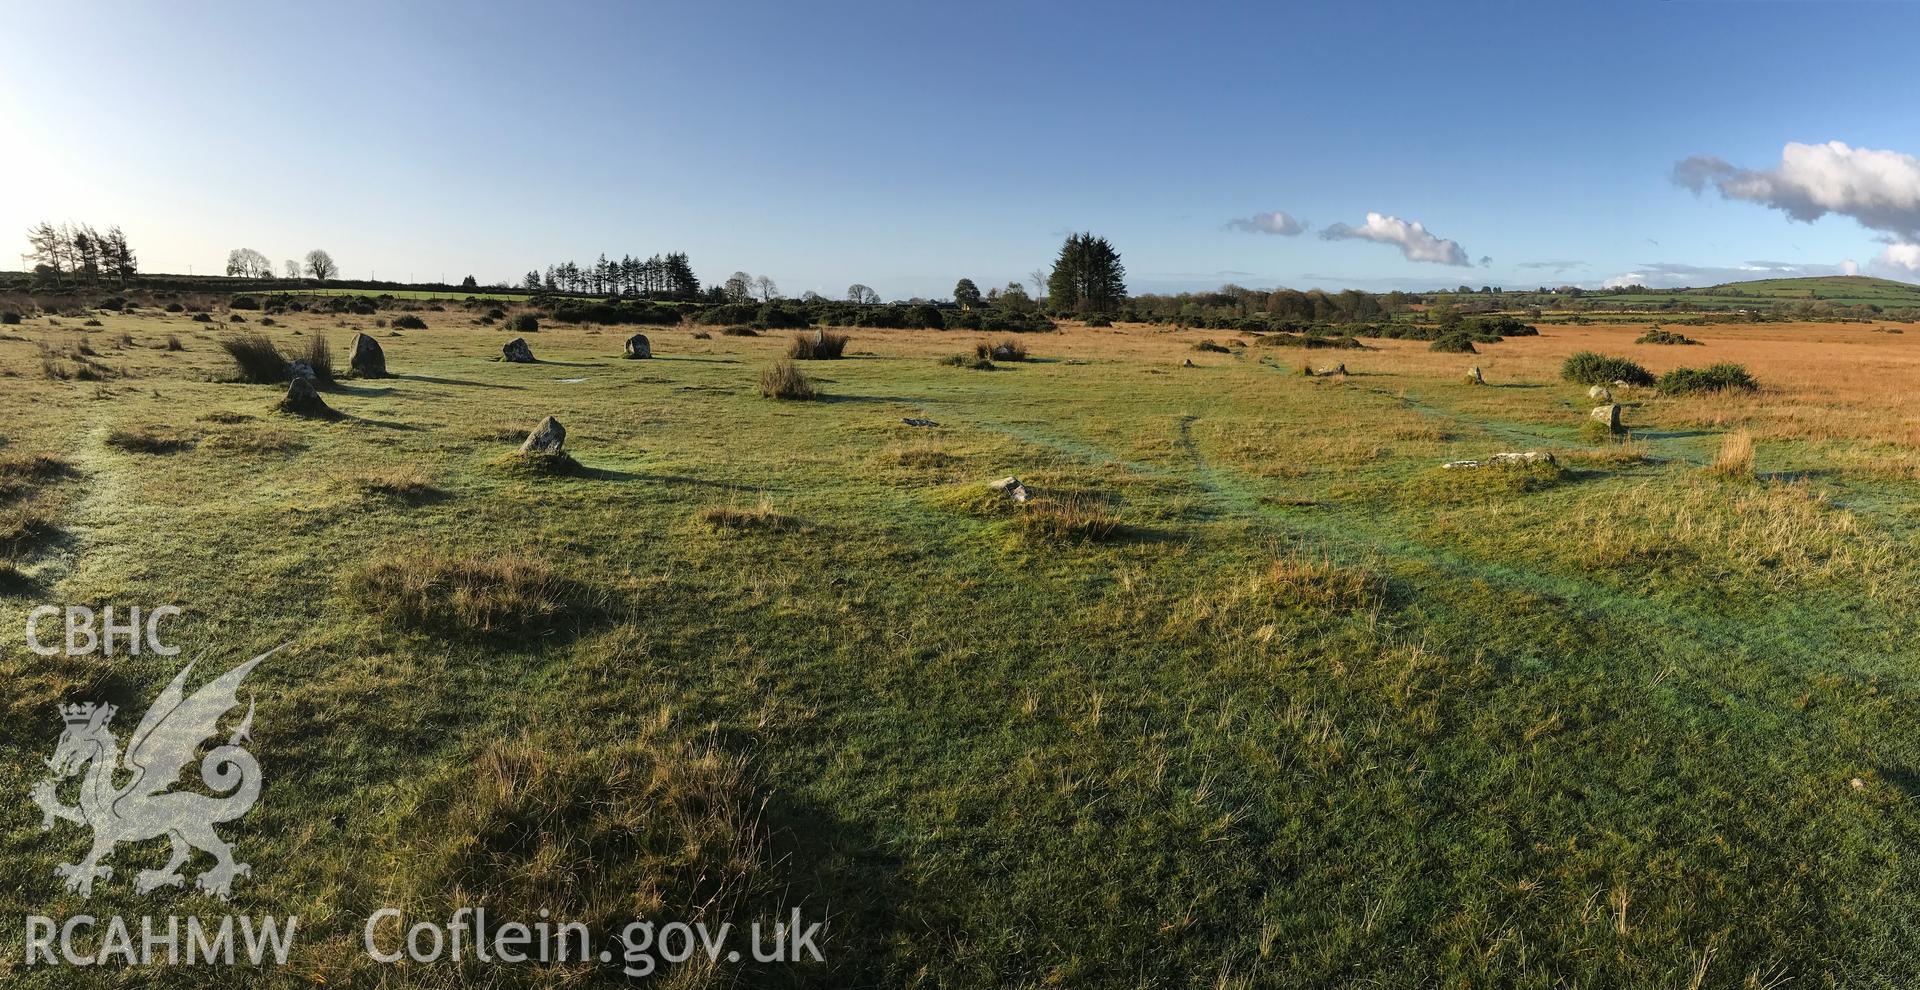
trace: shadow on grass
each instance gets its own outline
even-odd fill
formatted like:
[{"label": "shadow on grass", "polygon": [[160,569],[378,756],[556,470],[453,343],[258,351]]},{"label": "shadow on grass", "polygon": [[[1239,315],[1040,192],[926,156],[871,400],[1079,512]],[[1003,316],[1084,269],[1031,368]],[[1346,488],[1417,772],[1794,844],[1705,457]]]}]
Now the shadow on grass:
[{"label": "shadow on grass", "polygon": [[423,375],[394,375],[396,379],[433,384],[468,387],[514,390],[525,390],[526,386],[509,384],[492,383],[461,379],[457,379]]}]

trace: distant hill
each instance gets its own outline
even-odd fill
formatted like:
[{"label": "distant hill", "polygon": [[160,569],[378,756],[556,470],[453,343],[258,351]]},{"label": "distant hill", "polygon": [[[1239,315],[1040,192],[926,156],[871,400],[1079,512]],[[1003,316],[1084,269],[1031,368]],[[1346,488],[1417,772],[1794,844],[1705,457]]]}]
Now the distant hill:
[{"label": "distant hill", "polygon": [[1864,276],[1822,276],[1744,281],[1706,287],[1629,293],[1605,297],[1609,302],[1652,305],[1671,300],[1712,308],[1771,308],[1778,304],[1799,301],[1818,301],[1838,305],[1871,305],[1886,308],[1920,308],[1920,286],[1894,280]]}]

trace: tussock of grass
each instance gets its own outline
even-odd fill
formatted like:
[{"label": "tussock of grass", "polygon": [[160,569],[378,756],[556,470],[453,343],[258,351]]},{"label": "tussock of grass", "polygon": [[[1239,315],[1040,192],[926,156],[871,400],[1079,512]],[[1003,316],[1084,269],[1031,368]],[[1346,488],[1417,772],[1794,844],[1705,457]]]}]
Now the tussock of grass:
[{"label": "tussock of grass", "polygon": [[1192,345],[1192,350],[1209,353],[1231,353],[1231,349],[1210,339],[1204,339]]},{"label": "tussock of grass", "polygon": [[991,360],[985,357],[961,353],[946,356],[940,359],[938,363],[944,366],[956,367],[988,371],[995,370],[995,366]]},{"label": "tussock of grass", "polygon": [[1536,462],[1532,464],[1498,465],[1452,469],[1434,467],[1415,475],[1402,485],[1402,496],[1409,501],[1453,502],[1497,499],[1523,495],[1547,489],[1563,482],[1568,477],[1565,468],[1556,463]]},{"label": "tussock of grass", "polygon": [[743,337],[756,337],[761,335],[758,330],[749,326],[729,326],[721,329],[722,336]]},{"label": "tussock of grass", "polygon": [[498,634],[529,634],[547,630],[580,611],[579,592],[554,574],[550,565],[536,557],[510,552],[470,557],[422,547],[376,559],[351,572],[347,580],[348,595],[366,612],[407,630],[458,637]]},{"label": "tussock of grass", "polygon": [[1754,442],[1752,434],[1745,430],[1738,430],[1725,435],[1713,461],[1707,469],[1709,473],[1724,478],[1739,480],[1751,480],[1754,476]]},{"label": "tussock of grass", "polygon": [[113,429],[105,438],[105,442],[111,446],[130,452],[152,454],[168,454],[190,449],[197,443],[199,438],[186,436],[163,428],[141,425]]},{"label": "tussock of grass", "polygon": [[211,433],[202,442],[203,448],[226,452],[255,455],[287,453],[305,448],[305,442],[300,436],[287,430],[271,428],[241,428]]},{"label": "tussock of grass", "polygon": [[1018,519],[1021,530],[1027,537],[1050,541],[1079,541],[1100,542],[1124,537],[1128,531],[1127,526],[1100,501],[1084,497],[1049,498],[1043,497],[1019,507]]},{"label": "tussock of grass", "polygon": [[58,532],[53,510],[44,504],[28,501],[0,506],[0,556],[11,558],[20,557],[48,541]]},{"label": "tussock of grass", "polygon": [[[410,867],[398,880],[413,898],[485,907],[493,918],[539,918],[542,912],[587,924],[598,944],[614,944],[612,936],[634,918],[667,918],[708,923],[739,922],[777,888],[762,815],[765,802],[749,784],[746,760],[721,750],[713,740],[690,744],[675,738],[665,711],[610,742],[560,718],[513,739],[494,740],[463,758],[448,760],[410,794],[400,814]],[[694,975],[701,963],[671,970],[674,985],[724,985]]]},{"label": "tussock of grass", "polygon": [[832,360],[841,358],[850,338],[846,335],[823,330],[813,333],[798,334],[793,337],[787,350],[787,357],[794,360]]},{"label": "tussock of grass", "polygon": [[[579,474],[584,469],[572,456],[564,451],[525,451],[515,450],[500,458],[497,463],[512,474],[528,477],[553,477]],[[524,440],[525,434],[522,430],[518,439]]]},{"label": "tussock of grass", "polygon": [[798,518],[775,511],[769,499],[762,497],[756,505],[749,507],[734,505],[720,505],[705,507],[694,514],[695,521],[715,531],[737,531],[786,532],[800,529],[804,523]]},{"label": "tussock of grass", "polygon": [[44,483],[66,476],[72,472],[72,466],[64,459],[47,453],[23,451],[0,450],[0,501],[10,500],[31,493]]},{"label": "tussock of grass", "polygon": [[221,340],[220,346],[233,361],[240,381],[253,384],[268,384],[286,381],[288,376],[286,362],[273,342],[265,335],[254,333]]},{"label": "tussock of grass", "polygon": [[811,400],[817,398],[818,394],[813,384],[791,361],[782,360],[762,371],[759,380],[759,389],[762,396],[786,400]]},{"label": "tussock of grass", "polygon": [[389,497],[410,503],[424,501],[441,494],[440,490],[433,482],[431,477],[417,467],[397,466],[355,474],[347,480],[364,495]]}]

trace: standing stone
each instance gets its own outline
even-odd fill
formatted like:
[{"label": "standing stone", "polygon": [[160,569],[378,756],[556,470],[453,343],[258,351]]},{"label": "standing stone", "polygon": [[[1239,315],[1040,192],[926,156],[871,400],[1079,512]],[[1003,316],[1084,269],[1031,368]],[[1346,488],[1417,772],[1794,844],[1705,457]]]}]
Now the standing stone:
[{"label": "standing stone", "polygon": [[384,378],[388,377],[384,359],[384,351],[375,339],[364,333],[356,333],[350,345],[350,367],[359,378]]},{"label": "standing stone", "polygon": [[514,363],[535,363],[536,360],[527,342],[521,337],[516,337],[503,345],[502,352],[503,360]]},{"label": "standing stone", "polygon": [[278,407],[283,412],[307,418],[334,419],[340,415],[325,403],[319,395],[311,378],[296,375],[291,380],[287,394]]},{"label": "standing stone", "polygon": [[560,453],[566,436],[566,431],[557,419],[549,415],[540,422],[523,443],[520,449],[521,453]]},{"label": "standing stone", "polygon": [[291,379],[298,380],[305,380],[310,383],[317,378],[317,374],[309,362],[302,358],[296,358],[288,362],[288,372]]},{"label": "standing stone", "polygon": [[1593,420],[1606,425],[1610,432],[1619,433],[1622,427],[1621,420],[1621,407],[1617,404],[1610,403],[1592,409],[1590,415]]},{"label": "standing stone", "polygon": [[1590,387],[1588,394],[1589,398],[1605,403],[1609,403],[1613,400],[1610,390],[1605,386],[1596,384]]},{"label": "standing stone", "polygon": [[1467,383],[1477,385],[1484,385],[1485,383],[1481,370],[1477,365],[1470,368],[1466,376]]},{"label": "standing stone", "polygon": [[647,336],[637,332],[626,341],[625,350],[625,356],[630,359],[645,359],[651,357],[650,342]]},{"label": "standing stone", "polygon": [[1012,345],[1003,343],[993,347],[990,353],[992,360],[1011,361],[1015,360],[1016,355]]}]

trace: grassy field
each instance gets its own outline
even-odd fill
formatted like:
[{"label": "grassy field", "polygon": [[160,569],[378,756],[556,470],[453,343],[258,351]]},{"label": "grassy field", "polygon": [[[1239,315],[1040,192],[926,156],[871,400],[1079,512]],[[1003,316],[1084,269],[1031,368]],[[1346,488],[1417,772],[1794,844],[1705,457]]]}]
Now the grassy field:
[{"label": "grassy field", "polygon": [[[131,875],[164,859],[164,842],[121,848],[116,878],[85,902],[63,891],[53,868],[85,851],[80,830],[42,831],[26,795],[60,731],[57,702],[111,696],[133,720],[178,668],[166,658],[38,658],[16,632],[38,602],[181,604],[175,638],[211,672],[288,641],[253,677],[262,803],[226,831],[255,871],[235,886],[233,911],[302,917],[300,948],[285,969],[143,974],[24,969],[12,921],[0,940],[0,982],[10,986],[566,986],[618,984],[606,968],[383,967],[359,952],[360,923],[379,904],[438,919],[459,904],[588,920],[773,917],[796,906],[829,919],[824,964],[672,969],[657,985],[1266,987],[1900,987],[1920,982],[1920,807],[1915,541],[1920,531],[1920,336],[1835,324],[1700,327],[1694,348],[1632,344],[1644,326],[1565,326],[1456,355],[1388,340],[1361,351],[1297,351],[1223,333],[1073,327],[1021,338],[1032,359],[974,370],[975,334],[854,330],[845,360],[798,363],[822,397],[778,402],[756,388],[790,336],[695,338],[695,327],[650,329],[654,359],[620,360],[623,331],[551,327],[528,337],[542,364],[497,363],[504,335],[461,312],[426,313],[430,329],[388,332],[369,319],[293,314],[269,332],[288,349],[323,335],[341,356],[356,325],[379,337],[397,379],[343,382],[323,395],[345,418],[325,423],[276,414],[281,386],[235,384],[217,341],[246,328],[146,313],[0,327],[0,528],[4,696],[0,916],[213,911],[192,894],[135,898]],[[1555,376],[1561,358],[1587,348],[1634,357],[1655,371],[1737,360],[1764,384],[1755,395],[1672,399],[1630,390],[1627,444],[1583,441],[1590,399]],[[543,415],[563,421],[576,469],[544,474],[511,452]],[[1554,469],[1440,470],[1444,460],[1552,449]],[[1015,506],[986,487],[1012,473],[1037,495]],[[1301,359],[1348,375],[1304,376]]]},{"label": "grassy field", "polygon": [[1600,296],[1609,303],[1652,307],[1670,303],[1685,303],[1723,308],[1763,308],[1782,302],[1817,301],[1841,305],[1876,305],[1886,308],[1920,308],[1920,287],[1906,282],[1863,276],[1826,276],[1746,281],[1718,286]]},{"label": "grassy field", "polygon": [[416,300],[461,300],[472,298],[494,301],[524,301],[529,293],[521,292],[474,290],[431,290],[336,288],[315,287],[292,290],[295,295],[392,297],[397,299]]}]

